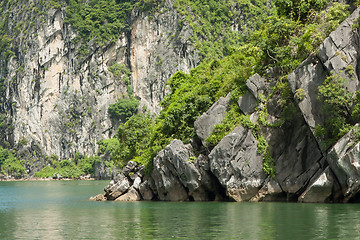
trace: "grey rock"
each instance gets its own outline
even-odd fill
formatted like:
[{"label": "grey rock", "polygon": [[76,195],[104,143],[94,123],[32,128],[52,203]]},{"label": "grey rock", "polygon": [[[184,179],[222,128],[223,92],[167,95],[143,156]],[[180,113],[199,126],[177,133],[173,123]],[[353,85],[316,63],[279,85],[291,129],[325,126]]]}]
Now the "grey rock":
[{"label": "grey rock", "polygon": [[250,130],[242,127],[238,127],[220,141],[218,145],[213,149],[209,155],[211,171],[218,179],[221,184],[225,189],[228,196],[237,201],[245,201],[249,200],[256,195],[267,177],[262,168],[263,165],[262,156],[257,153],[257,142]]},{"label": "grey rock", "polygon": [[147,200],[148,201],[153,200],[154,196],[154,195],[150,187],[150,185],[148,181],[147,180],[142,183],[141,183],[139,187],[139,191],[143,199],[143,200]]},{"label": "grey rock", "polygon": [[134,172],[134,171],[136,168],[138,164],[138,163],[133,161],[129,161],[126,165],[127,166],[123,167],[122,172],[121,170],[122,174],[125,174],[123,175],[128,176],[130,172]]},{"label": "grey rock", "polygon": [[107,200],[105,196],[103,195],[105,194],[99,194],[93,197],[89,197],[91,198],[88,200],[95,201],[106,201]]},{"label": "grey rock", "polygon": [[212,200],[211,195],[215,198],[218,194],[219,189],[216,183],[209,173],[209,161],[205,156],[201,155],[196,159],[194,155],[190,144],[186,145],[180,140],[173,140],[170,144],[166,146],[164,150],[159,152],[154,161],[154,169],[151,176],[154,182],[152,189],[156,189],[157,195],[160,200],[168,200],[177,201],[194,200],[199,201]]},{"label": "grey rock", "polygon": [[141,199],[141,197],[139,193],[136,189],[132,188],[130,188],[128,192],[121,196],[115,199],[115,201],[130,202],[136,201],[140,201]]},{"label": "grey rock", "polygon": [[137,190],[139,190],[140,185],[142,181],[140,177],[136,177],[133,183],[132,187],[136,189]]},{"label": "grey rock", "polygon": [[330,149],[327,157],[327,161],[331,169],[334,173],[339,183],[344,197],[344,201],[347,201],[353,197],[360,192],[360,144],[357,140],[353,135],[354,129],[344,136]]},{"label": "grey rock", "polygon": [[285,196],[284,192],[277,181],[273,179],[267,179],[260,190],[259,191],[255,196],[250,199],[250,201],[257,201],[255,202],[262,201],[278,201],[282,200],[282,201],[286,200],[284,194]]},{"label": "grey rock", "polygon": [[299,202],[318,203],[322,203],[328,201],[329,197],[333,194],[332,193],[334,186],[334,177],[329,167],[327,167],[325,171],[316,179],[316,181],[309,186],[304,193],[302,193],[298,200]]},{"label": "grey rock", "polygon": [[255,109],[258,104],[258,102],[256,98],[251,93],[247,91],[243,96],[239,97],[238,104],[240,108],[241,111],[245,114],[249,114],[253,113]]},{"label": "grey rock", "polygon": [[154,189],[156,189],[159,200],[176,201],[184,201],[188,199],[187,193],[184,187],[181,183],[178,177],[172,174],[166,163],[166,159],[164,154],[164,150],[159,152],[153,160],[154,169],[152,172],[151,176],[154,182]]},{"label": "grey rock", "polygon": [[246,85],[252,95],[257,99],[259,99],[259,95],[262,94],[264,94],[266,89],[265,79],[263,78],[258,74],[255,74],[249,78],[246,82]]},{"label": "grey rock", "polygon": [[114,200],[116,199],[123,194],[130,188],[130,184],[127,178],[125,177],[124,176],[121,180],[116,183],[112,185],[108,185],[104,190],[105,190],[105,197],[109,200]]},{"label": "grey rock", "polygon": [[101,162],[96,162],[94,166],[94,175],[95,179],[101,180],[105,180],[110,179],[114,176],[113,175],[111,172],[110,168],[106,166],[104,161],[99,161]]},{"label": "grey rock", "polygon": [[194,125],[197,136],[200,138],[204,146],[206,146],[206,138],[210,136],[215,126],[215,125],[220,124],[223,120],[226,114],[228,106],[230,99],[230,94],[228,94],[225,98],[223,97],[219,98],[219,100],[212,105],[209,110],[204,113],[195,121]]},{"label": "grey rock", "polygon": [[[166,87],[166,83],[172,74],[178,71],[188,72],[199,64],[199,54],[189,38],[193,35],[192,29],[178,12],[172,1],[165,1],[160,13],[145,13],[134,10],[129,18],[130,31],[98,48],[93,41],[86,43],[90,53],[82,58],[79,53],[80,43],[75,45],[73,40],[77,37],[77,33],[69,23],[65,22],[65,8],[45,10],[43,20],[35,19],[35,24],[27,29],[29,36],[14,36],[13,44],[17,49],[17,57],[13,57],[4,66],[6,73],[1,75],[4,80],[4,86],[8,86],[6,93],[6,99],[12,107],[4,110],[7,114],[14,130],[5,138],[10,139],[14,146],[23,138],[39,143],[41,151],[48,156],[55,154],[61,159],[73,158],[76,152],[89,156],[96,154],[98,148],[97,141],[115,136],[118,123],[112,122],[107,112],[109,105],[117,102],[119,96],[127,95],[127,85],[119,77],[115,77],[108,68],[115,64],[122,64],[131,70],[130,84],[134,90],[134,94],[140,101],[140,110],[146,107],[151,114],[157,114],[160,110],[159,103],[169,91]],[[31,6],[31,2],[27,2],[3,11],[11,11],[13,15],[9,28],[13,28],[13,24],[21,21],[26,22],[32,21],[29,14],[24,14]],[[96,174],[98,179],[107,179],[111,174],[100,165]],[[20,66],[23,70],[21,76],[17,73]],[[182,28],[178,27],[178,21],[183,21]],[[16,80],[17,84],[16,89],[11,87]]]},{"label": "grey rock", "polygon": [[[352,13],[350,17],[340,24],[338,28],[330,34],[330,36],[324,40],[320,47],[317,55],[312,55],[307,59],[293,72],[287,77],[291,88],[294,94],[301,90],[304,94],[304,98],[297,101],[304,118],[313,133],[316,125],[323,124],[328,117],[322,110],[323,103],[318,98],[318,88],[324,81],[330,72],[333,72],[340,75],[348,80],[347,85],[347,89],[353,93],[358,89],[359,82],[357,74],[349,76],[344,70],[351,65],[353,69],[357,69],[359,56],[358,49],[358,35],[352,28],[356,20],[359,16],[359,8]],[[317,140],[322,148],[323,154],[327,150],[325,145],[321,144],[324,140],[317,136]]]}]

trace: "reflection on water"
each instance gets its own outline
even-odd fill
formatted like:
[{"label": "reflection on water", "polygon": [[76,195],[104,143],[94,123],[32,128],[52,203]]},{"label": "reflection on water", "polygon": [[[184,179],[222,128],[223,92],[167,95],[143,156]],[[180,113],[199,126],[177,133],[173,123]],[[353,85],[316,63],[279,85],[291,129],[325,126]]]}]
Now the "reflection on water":
[{"label": "reflection on water", "polygon": [[360,204],[346,205],[278,203],[247,203],[195,202],[178,203],[166,202],[140,202],[130,203],[108,202],[93,202],[86,200],[92,195],[98,194],[107,183],[103,181],[66,181],[60,182],[0,182],[0,239],[360,239]]}]

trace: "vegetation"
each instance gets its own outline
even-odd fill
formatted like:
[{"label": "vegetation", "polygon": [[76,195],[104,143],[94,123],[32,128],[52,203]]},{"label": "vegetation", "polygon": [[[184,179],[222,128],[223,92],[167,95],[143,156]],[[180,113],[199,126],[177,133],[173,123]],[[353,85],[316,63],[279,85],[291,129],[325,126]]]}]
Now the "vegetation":
[{"label": "vegetation", "polygon": [[1,174],[6,175],[14,176],[15,177],[19,177],[25,173],[24,163],[23,161],[19,161],[15,156],[13,151],[0,147],[0,168]]},{"label": "vegetation", "polygon": [[120,99],[115,103],[110,105],[108,109],[108,113],[109,113],[111,119],[116,120],[120,120],[121,122],[125,122],[132,116],[137,112],[139,105],[139,101],[133,98],[129,98],[131,99]]},{"label": "vegetation", "polygon": [[82,156],[77,153],[74,159],[70,160],[71,159],[65,159],[60,161],[55,157],[51,158],[50,162],[51,162],[50,166],[47,166],[41,169],[41,171],[35,173],[35,177],[47,178],[51,178],[59,174],[62,178],[79,178],[81,175],[94,174],[94,165],[96,162],[100,162],[100,158],[97,156],[92,157]]},{"label": "vegetation", "polygon": [[[274,161],[271,156],[270,150],[261,132],[261,127],[278,127],[291,116],[293,98],[286,81],[285,76],[314,51],[329,33],[349,14],[347,5],[333,2],[328,11],[324,11],[327,1],[307,1],[286,1],[287,5],[280,1],[276,1],[275,8],[267,10],[264,18],[255,23],[258,30],[228,37],[224,26],[229,26],[230,13],[230,6],[222,1],[177,1],[178,11],[185,15],[185,19],[196,32],[192,39],[197,45],[204,59],[200,65],[188,74],[181,72],[176,73],[169,81],[170,92],[161,103],[163,109],[146,131],[140,131],[143,125],[135,125],[130,128],[127,122],[119,127],[118,139],[121,147],[115,157],[119,161],[124,163],[131,159],[150,165],[157,151],[176,138],[186,142],[195,135],[194,128],[194,121],[220,97],[230,93],[232,101],[227,115],[221,124],[216,126],[214,132],[207,140],[209,144],[214,145],[237,126],[241,124],[251,129],[258,141],[258,153],[263,155],[264,169],[271,177],[275,175]],[[268,96],[262,96],[261,100],[263,107],[260,111],[259,121],[254,125],[247,116],[242,114],[236,104],[237,98],[244,93],[246,80],[256,72],[261,75],[269,68],[276,69],[279,73],[279,80]],[[283,119],[277,123],[271,125],[267,120],[267,103],[274,94],[280,96],[279,102],[283,109]],[[140,142],[129,139],[126,131],[133,132],[139,131]],[[237,42],[233,44],[222,43],[223,48],[216,47],[222,37],[227,40]],[[246,1],[234,1],[241,6],[249,6],[253,4]],[[299,101],[304,97],[304,93],[300,90],[295,94]],[[220,60],[214,59],[207,56],[226,56]],[[183,10],[186,4],[191,7],[191,12]],[[209,9],[220,9],[217,11],[206,11],[202,9]],[[260,2],[255,1],[257,5],[261,6]],[[198,22],[202,23],[197,29]],[[209,41],[202,41],[206,37]],[[140,120],[133,116],[134,120]]]},{"label": "vegetation", "polygon": [[[275,175],[274,164],[268,144],[262,134],[261,127],[275,127],[279,125],[268,123],[267,105],[270,98],[275,95],[279,96],[279,103],[282,107],[283,118],[279,126],[291,116],[292,102],[285,76],[297,66],[310,54],[314,53],[321,42],[333,30],[349,15],[348,6],[342,3],[325,0],[275,0],[272,8],[266,7],[266,0],[175,0],[174,6],[183,17],[179,19],[177,30],[181,30],[186,24],[194,31],[189,39],[199,50],[203,62],[188,74],[177,72],[168,82],[170,92],[161,103],[162,111],[154,118],[137,112],[139,101],[134,99],[129,89],[129,99],[120,99],[109,107],[108,113],[113,121],[119,121],[120,125],[116,137],[112,139],[99,141],[99,154],[107,154],[121,164],[133,159],[151,168],[151,162],[156,153],[172,140],[176,138],[186,142],[195,136],[194,121],[216,101],[221,97],[231,94],[230,108],[223,122],[215,127],[214,132],[207,140],[210,145],[215,145],[237,126],[242,125],[252,130],[258,142],[258,153],[263,155],[264,169],[271,176]],[[131,12],[136,10],[153,13],[162,8],[164,0],[68,0],[66,10],[66,22],[71,24],[78,33],[74,43],[79,43],[81,56],[86,56],[90,50],[115,41],[123,33],[129,31],[129,17]],[[359,120],[360,94],[356,95],[354,99],[345,90],[345,82],[341,77],[333,75],[329,77],[319,89],[319,98],[326,103],[328,113],[331,118],[322,126],[317,126],[316,133],[332,142],[352,126],[354,122]],[[264,75],[270,70],[278,79],[268,96],[261,96],[261,109],[258,123],[252,123],[248,116],[241,113],[236,103],[239,96],[244,93],[246,80],[255,73]],[[0,54],[2,65],[16,54],[12,46],[13,38],[30,27],[35,22],[24,21],[9,29],[10,10],[5,12],[1,9],[11,9],[13,0],[0,2],[0,11],[2,15],[0,23]],[[72,160],[52,160],[50,165],[39,172],[36,176],[48,177],[58,173],[64,177],[77,177],[91,172],[98,157],[82,157],[78,155]],[[10,150],[3,150],[0,155],[1,171],[12,174],[22,174],[25,170],[14,162],[21,163]],[[108,67],[114,77],[120,79],[130,87],[130,72],[124,65],[116,63]],[[5,73],[1,69],[0,80],[0,93],[3,101],[6,88]],[[69,130],[81,116],[73,106],[69,115],[73,121],[69,121]],[[45,1],[35,1],[32,12],[41,14],[45,9],[43,5]],[[64,1],[52,0],[49,6],[53,8],[64,7]],[[300,101],[304,98],[304,91],[298,90],[294,96]],[[0,129],[9,128],[5,115],[4,122],[0,124]],[[351,101],[355,101],[354,111],[350,111]],[[354,70],[349,68],[346,73],[351,74]]]},{"label": "vegetation", "polygon": [[[323,111],[327,117],[323,125],[320,124],[315,127],[315,136],[322,138],[324,141],[325,147],[329,147],[341,137],[352,129],[356,123],[360,120],[359,109],[360,104],[359,91],[356,92],[355,96],[347,89],[347,79],[337,74],[332,73],[318,89],[319,91],[318,99],[324,102]],[[354,107],[352,111],[351,107],[352,103],[354,103]]]}]

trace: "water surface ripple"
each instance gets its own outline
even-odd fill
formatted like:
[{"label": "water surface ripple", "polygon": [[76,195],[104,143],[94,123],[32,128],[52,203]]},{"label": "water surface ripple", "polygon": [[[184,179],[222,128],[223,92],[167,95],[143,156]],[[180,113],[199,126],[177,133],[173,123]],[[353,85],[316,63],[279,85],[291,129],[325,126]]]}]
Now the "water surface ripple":
[{"label": "water surface ripple", "polygon": [[288,203],[240,203],[218,202],[136,202],[132,203],[110,202],[96,202],[88,201],[89,197],[101,192],[108,181],[42,181],[37,182],[0,182],[0,239],[208,239],[312,239],[360,239],[360,204],[310,204]]}]

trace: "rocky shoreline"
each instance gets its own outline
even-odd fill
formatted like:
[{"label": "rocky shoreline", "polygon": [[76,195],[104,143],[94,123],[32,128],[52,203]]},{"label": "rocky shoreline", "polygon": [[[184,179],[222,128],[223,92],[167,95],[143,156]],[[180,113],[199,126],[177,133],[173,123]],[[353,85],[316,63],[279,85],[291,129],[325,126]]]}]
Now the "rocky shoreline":
[{"label": "rocky shoreline", "polygon": [[[229,108],[229,96],[221,98],[195,122],[196,137],[187,144],[175,139],[153,158],[153,168],[150,174],[144,174],[144,167],[130,161],[105,189],[105,193],[92,198],[94,200],[136,201],[141,200],[185,201],[208,201],[219,200],[242,201],[278,201],[332,203],[360,202],[360,148],[358,126],[354,126],[349,132],[330,146],[326,145],[326,139],[316,134],[316,128],[324,126],[328,117],[323,110],[325,103],[319,99],[319,89],[329,77],[337,75],[346,80],[346,91],[353,96],[359,89],[360,63],[359,28],[353,25],[359,21],[359,7],[321,44],[317,53],[308,57],[298,68],[288,75],[287,83],[295,99],[291,110],[291,114],[285,122],[282,114],[283,106],[279,103],[281,91],[276,91],[276,79],[266,79],[256,74],[246,81],[247,91],[238,101],[239,108],[248,118],[248,122],[236,128],[215,146],[209,145],[206,141],[217,124],[222,122]],[[355,108],[352,102],[350,108]],[[258,126],[255,131],[253,126]]]}]

